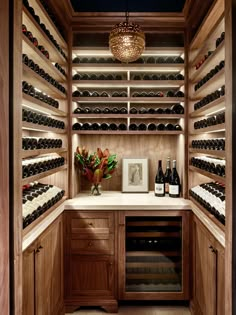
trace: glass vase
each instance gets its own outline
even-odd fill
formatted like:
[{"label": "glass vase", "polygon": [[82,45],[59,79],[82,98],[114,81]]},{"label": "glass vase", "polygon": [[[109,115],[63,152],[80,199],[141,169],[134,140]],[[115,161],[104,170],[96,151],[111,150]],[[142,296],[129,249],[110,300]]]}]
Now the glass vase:
[{"label": "glass vase", "polygon": [[91,189],[91,194],[95,196],[97,196],[101,195],[101,185],[99,184],[92,184]]}]

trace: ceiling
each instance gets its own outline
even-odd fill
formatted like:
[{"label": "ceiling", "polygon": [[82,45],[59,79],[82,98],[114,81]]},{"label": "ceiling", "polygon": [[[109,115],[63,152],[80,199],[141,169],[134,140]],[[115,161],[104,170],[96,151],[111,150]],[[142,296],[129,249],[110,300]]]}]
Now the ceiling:
[{"label": "ceiling", "polygon": [[139,0],[90,0],[83,1],[79,0],[70,0],[73,8],[75,12],[134,12],[182,12],[186,0],[147,0],[143,1]]}]

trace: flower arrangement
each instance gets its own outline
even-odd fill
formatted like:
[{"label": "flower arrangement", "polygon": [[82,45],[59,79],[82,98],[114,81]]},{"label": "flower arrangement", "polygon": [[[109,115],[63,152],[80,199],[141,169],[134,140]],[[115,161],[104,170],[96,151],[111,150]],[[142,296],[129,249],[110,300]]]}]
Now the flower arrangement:
[{"label": "flower arrangement", "polygon": [[81,171],[82,175],[86,177],[89,181],[93,185],[91,190],[92,194],[100,195],[99,189],[99,185],[103,179],[108,179],[112,177],[113,172],[114,172],[118,162],[116,159],[116,154],[111,154],[107,148],[103,152],[101,148],[97,148],[97,151],[89,155],[89,151],[85,147],[81,148],[82,147],[77,147],[75,155],[75,161]]}]

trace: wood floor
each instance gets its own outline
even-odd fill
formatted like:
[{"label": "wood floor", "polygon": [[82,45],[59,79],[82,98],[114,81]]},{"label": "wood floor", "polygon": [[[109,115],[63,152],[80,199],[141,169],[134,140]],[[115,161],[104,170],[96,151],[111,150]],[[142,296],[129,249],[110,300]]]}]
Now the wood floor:
[{"label": "wood floor", "polygon": [[[172,306],[168,307],[169,306],[120,306],[119,309],[118,315],[190,315],[189,307],[185,307],[177,306],[176,307]],[[111,313],[107,313],[103,311],[100,309],[81,309],[81,310],[74,312],[73,315],[111,315]],[[67,314],[70,315],[72,314]]]}]

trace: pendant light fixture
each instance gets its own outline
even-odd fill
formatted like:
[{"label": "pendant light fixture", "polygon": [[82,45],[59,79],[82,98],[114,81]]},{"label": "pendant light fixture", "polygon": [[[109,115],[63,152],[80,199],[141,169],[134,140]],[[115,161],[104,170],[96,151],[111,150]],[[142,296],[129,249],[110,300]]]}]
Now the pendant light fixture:
[{"label": "pendant light fixture", "polygon": [[126,10],[126,21],[115,25],[112,29],[109,38],[109,47],[114,57],[120,61],[125,63],[134,62],[140,57],[143,52],[145,48],[145,34],[141,30],[140,26],[137,24],[129,22],[128,10]]}]

